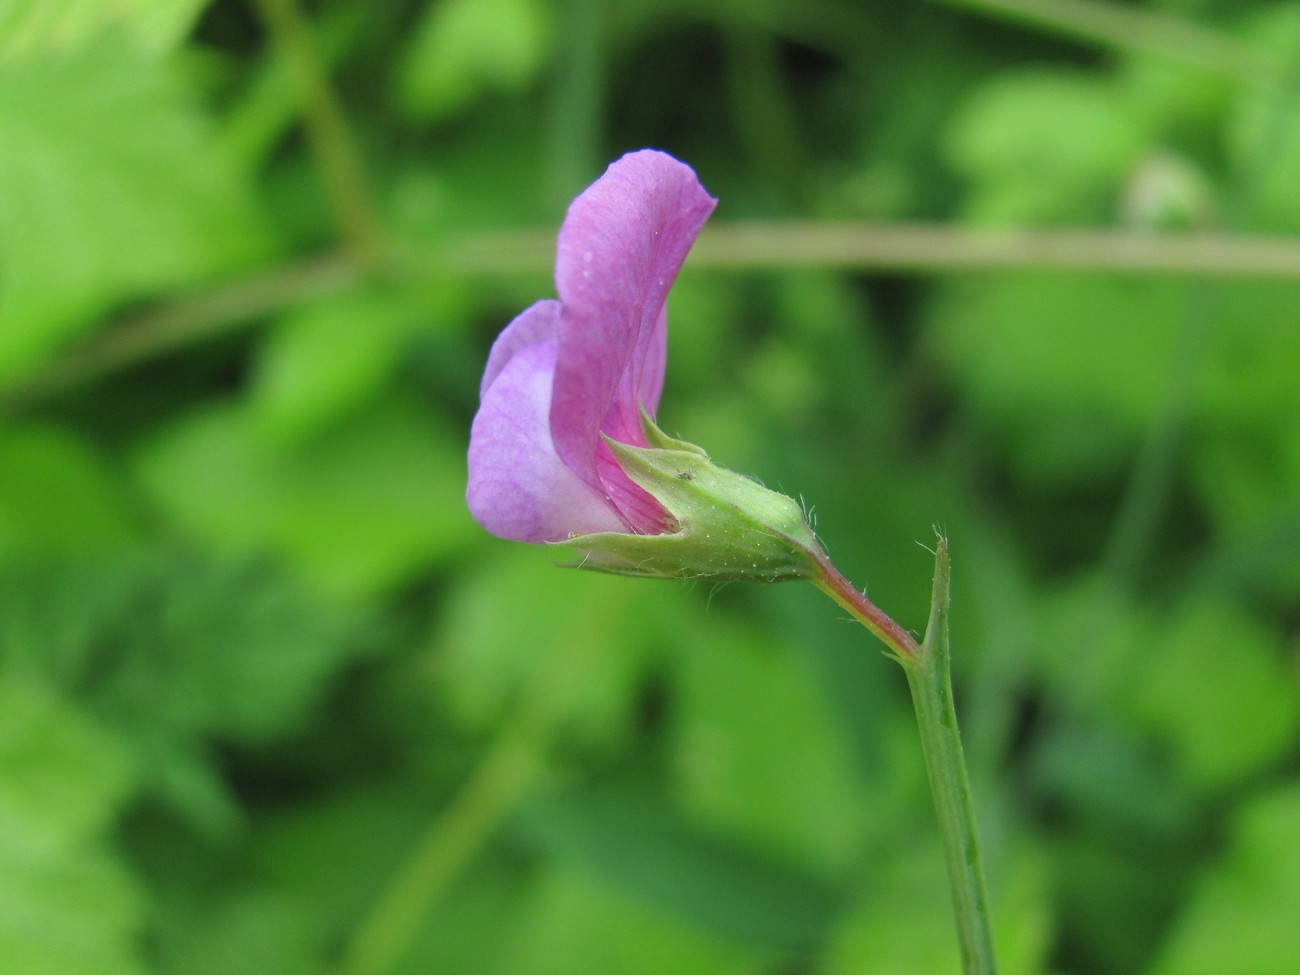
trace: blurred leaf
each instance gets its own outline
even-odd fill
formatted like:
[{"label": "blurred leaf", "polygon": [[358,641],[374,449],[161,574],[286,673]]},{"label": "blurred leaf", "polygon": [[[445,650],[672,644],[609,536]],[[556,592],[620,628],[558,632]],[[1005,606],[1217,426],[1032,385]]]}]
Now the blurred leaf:
[{"label": "blurred leaf", "polygon": [[1181,152],[1193,153],[1202,160],[1204,150],[1216,150],[1221,140],[1221,122],[1225,109],[1238,94],[1239,88],[1225,77],[1193,65],[1172,60],[1137,55],[1124,58],[1119,79],[1123,92],[1121,98],[1140,117],[1142,126],[1151,133],[1152,145],[1158,145]]},{"label": "blurred leaf", "polygon": [[675,659],[671,757],[676,791],[683,808],[703,822],[802,864],[834,874],[860,850],[872,821],[869,798],[853,761],[853,750],[841,725],[800,658],[736,622],[724,628],[697,617]]},{"label": "blurred leaf", "polygon": [[[936,839],[919,843],[910,838],[896,839],[873,857],[866,896],[849,912],[831,940],[824,967],[818,970],[826,975],[930,975],[961,970],[957,939],[953,927],[944,861]],[[1051,970],[1045,964],[1053,925],[1046,893],[1045,862],[1041,858],[1022,852],[1004,868],[991,875],[990,895],[1000,971],[1008,975],[1038,975]]]},{"label": "blurred leaf", "polygon": [[59,0],[8,0],[0,12],[0,62],[53,51],[69,50],[112,29],[122,29],[141,49],[155,54],[173,48],[189,30],[208,0]]},{"label": "blurred leaf", "polygon": [[303,906],[306,916],[315,922],[323,936],[337,937],[361,920],[418,842],[422,831],[442,808],[439,798],[412,788],[410,783],[389,776],[380,786],[344,786],[300,806],[284,805],[263,813],[253,851],[261,873],[271,887]]},{"label": "blurred leaf", "polygon": [[172,518],[187,532],[228,551],[269,551],[287,558],[326,592],[354,597],[403,582],[425,566],[451,555],[475,529],[463,503],[464,468],[463,447],[433,412],[400,397],[379,402],[298,449],[285,450],[267,441],[248,409],[230,405],[211,407],[181,419],[142,452],[139,469],[144,483]]},{"label": "blurred leaf", "polygon": [[1129,112],[1113,86],[1105,78],[1061,71],[1020,71],[998,76],[975,90],[952,120],[947,139],[948,156],[955,168],[972,183],[965,211],[976,222],[1008,224],[1082,221],[1107,216],[1123,174],[1134,164],[1146,138],[1139,119]]},{"label": "blurred leaf", "polygon": [[[1226,148],[1242,183],[1243,214],[1255,230],[1293,233],[1300,229],[1300,206],[1292,189],[1300,177],[1300,124],[1294,111],[1295,81],[1268,87],[1252,86],[1241,91],[1225,117]],[[1292,3],[1278,3],[1249,11],[1246,23],[1248,36],[1263,50],[1275,53],[1280,64],[1292,64],[1300,53],[1300,7]]]},{"label": "blurred leaf", "polygon": [[142,923],[143,905],[137,888],[120,863],[98,845],[134,788],[131,764],[117,742],[78,708],[63,701],[50,688],[0,667],[0,959],[5,970],[24,975],[142,975],[146,971],[135,950],[134,938]]},{"label": "blurred leaf", "polygon": [[751,975],[768,970],[767,952],[721,942],[652,903],[648,905],[635,896],[623,896],[621,891],[581,868],[551,867],[534,882],[529,902],[515,912],[503,961],[490,968],[473,969],[509,975],[653,975]]},{"label": "blurred leaf", "polygon": [[0,427],[0,555],[20,551],[62,552],[82,555],[121,548],[134,534],[124,486],[92,446],[64,427],[35,425]]},{"label": "blurred leaf", "polygon": [[[1051,651],[1041,658],[1055,691],[1076,704],[1127,723],[1167,751],[1186,785],[1210,793],[1263,771],[1286,755],[1300,726],[1300,688],[1288,668],[1284,650],[1277,635],[1231,604],[1193,599],[1162,614],[1148,613],[1085,589],[1069,596],[1045,642]],[[1086,775],[1076,758],[1060,764],[1078,770],[1080,782],[1091,780],[1095,789],[1111,781],[1115,794],[1125,793],[1138,801],[1164,803],[1175,796],[1172,790],[1134,782],[1126,789],[1119,786],[1115,771]]]},{"label": "blurred leaf", "polygon": [[312,926],[303,906],[266,889],[249,890],[234,886],[222,890],[200,904],[168,905],[164,913],[165,925],[160,937],[156,935],[158,970],[163,975],[251,975],[268,972],[277,975],[318,975],[322,969],[322,951],[310,933]]},{"label": "blurred leaf", "polygon": [[71,554],[46,559],[33,553],[23,553],[0,560],[0,662],[20,672],[40,674],[59,687],[78,687],[87,675],[89,665],[100,646],[101,632],[128,601],[135,584],[131,571],[121,571],[114,562],[81,561]]},{"label": "blurred leaf", "polygon": [[[0,659],[22,660],[86,694],[119,718],[148,717],[151,727],[253,741],[271,739],[297,724],[340,663],[367,648],[357,636],[357,618],[311,598],[283,574],[255,565],[208,560],[155,551],[120,561],[0,565],[0,590],[7,626],[0,630]],[[25,643],[41,644],[36,653],[27,654]]]},{"label": "blurred leaf", "polygon": [[1111,830],[1113,835],[1159,837],[1185,835],[1192,825],[1194,808],[1192,796],[1175,782],[1148,749],[1132,739],[1102,727],[1068,723],[1040,737],[1032,760],[1031,773],[1036,791],[1067,815]]},{"label": "blurred leaf", "polygon": [[1204,875],[1155,964],[1148,970],[1150,975],[1207,975],[1229,971],[1241,975],[1277,975],[1300,968],[1300,944],[1295,937],[1295,920],[1300,914],[1300,788],[1290,784],[1245,803],[1234,816],[1230,844],[1222,858]]},{"label": "blurred leaf", "polygon": [[553,31],[551,8],[541,0],[440,0],[427,5],[426,12],[401,60],[398,90],[401,103],[412,117],[433,122],[455,115],[485,91],[517,92],[533,81],[549,57]]},{"label": "blurred leaf", "polygon": [[219,154],[206,124],[191,108],[177,78],[157,62],[145,60],[124,46],[104,43],[72,54],[0,65],[0,187],[0,277],[5,283],[0,305],[0,383],[43,360],[70,336],[89,327],[93,316],[117,302],[203,279],[250,259],[266,248],[247,195]]},{"label": "blurred leaf", "polygon": [[1142,723],[1157,731],[1172,747],[1188,780],[1203,787],[1216,788],[1262,772],[1292,751],[1300,725],[1300,682],[1287,661],[1286,650],[1280,638],[1247,614],[1223,602],[1204,602],[1197,600],[1183,612],[1156,626],[1160,629],[1134,651],[1141,670],[1139,678],[1127,685],[1126,705]]},{"label": "blurred leaf", "polygon": [[524,834],[548,852],[591,871],[604,882],[665,915],[684,920],[709,933],[750,947],[767,949],[805,947],[815,944],[838,912],[838,895],[822,880],[762,852],[697,828],[651,793],[637,790],[605,789],[528,802],[518,820]]},{"label": "blurred leaf", "polygon": [[[655,615],[665,611],[660,597],[674,594],[628,583],[626,579],[555,568],[556,554],[520,548],[505,552],[478,571],[464,572],[450,593],[445,628],[439,633],[437,665],[450,712],[468,728],[485,731],[505,719],[526,688],[564,652],[573,660],[573,645],[578,645],[580,672],[568,675],[561,686],[570,699],[561,703],[563,727],[586,747],[603,750],[617,748],[633,731],[641,682],[656,653]],[[529,593],[526,611],[509,611],[509,607],[519,607],[519,593]]]},{"label": "blurred leaf", "polygon": [[160,560],[144,567],[129,605],[115,622],[120,639],[137,652],[123,655],[118,666],[108,669],[100,664],[100,693],[125,709],[146,708],[170,727],[250,743],[273,739],[300,725],[303,717],[320,698],[331,675],[368,646],[357,634],[358,619],[313,598],[280,573],[247,564],[177,560]]},{"label": "blurred leaf", "polygon": [[[157,553],[99,563],[65,561],[0,564],[0,661],[36,671],[89,699],[135,761],[142,787],[212,835],[237,825],[240,814],[210,747],[213,740],[250,745],[270,741],[301,725],[340,668],[371,646],[358,634],[358,619],[308,597],[287,579],[267,570]],[[69,802],[68,812],[92,806]]]},{"label": "blurred leaf", "polygon": [[7,972],[24,975],[145,975],[152,970],[144,964],[135,942],[143,923],[143,896],[120,862],[97,848],[86,848],[34,859],[12,846],[23,841],[22,835],[0,839],[0,956]]},{"label": "blurred leaf", "polygon": [[36,681],[18,678],[8,669],[0,669],[0,836],[11,855],[52,856],[93,838],[109,824],[131,791],[134,777],[131,765],[120,744],[76,708],[61,701],[54,692]]},{"label": "blurred leaf", "polygon": [[950,371],[968,403],[1002,432],[1018,473],[1033,482],[1075,479],[1110,472],[1127,459],[1133,444],[1152,423],[1166,397],[1169,369],[1185,319],[1188,299],[1182,283],[1043,273],[1023,273],[959,282],[949,287],[929,317],[929,343],[933,353]]},{"label": "blurred leaf", "polygon": [[1295,382],[1294,362],[1300,361],[1300,331],[1294,327],[1294,311],[1300,298],[1300,288],[1291,282],[1259,283],[1221,288],[1218,327],[1211,333],[1197,420],[1198,439],[1190,459],[1194,490],[1219,532],[1228,537],[1274,530],[1290,516],[1300,495],[1300,385]]},{"label": "blurred leaf", "polygon": [[[296,86],[282,60],[272,57],[239,75],[240,94],[218,120],[221,149],[234,161],[252,172],[261,169],[297,123],[301,105]],[[311,25],[311,39],[317,55],[327,71],[335,69],[369,39],[367,27],[373,23],[372,11],[361,5],[338,4],[316,9]],[[224,4],[222,13],[230,9]]]},{"label": "blurred leaf", "polygon": [[1160,836],[1147,833],[1130,834],[1121,829],[1107,835],[1076,829],[1056,831],[1051,847],[1055,874],[1052,893],[1060,920],[1062,942],[1070,945],[1077,971],[1136,972],[1142,970],[1165,935],[1171,918],[1183,898],[1195,866],[1195,841],[1169,844]]},{"label": "blurred leaf", "polygon": [[392,375],[413,323],[425,313],[410,294],[366,291],[299,306],[270,333],[261,350],[250,400],[263,430],[276,442],[293,443],[309,438],[375,396]]}]

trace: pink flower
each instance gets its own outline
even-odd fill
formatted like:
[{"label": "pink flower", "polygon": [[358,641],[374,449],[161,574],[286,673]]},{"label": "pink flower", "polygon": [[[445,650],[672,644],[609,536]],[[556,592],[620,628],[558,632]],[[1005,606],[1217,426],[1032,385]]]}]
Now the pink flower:
[{"label": "pink flower", "polygon": [[624,155],[571,204],[558,237],[555,279],[559,300],[541,300],[517,316],[498,337],[490,353],[481,387],[481,403],[471,429],[467,499],[471,513],[487,531],[508,539],[534,543],[563,541],[575,535],[602,532],[654,534],[675,530],[675,519],[625,473],[602,437],[641,447],[647,446],[639,410],[653,416],[662,390],[666,358],[665,298],[699,230],[716,204],[688,166],[659,151],[644,150]]}]

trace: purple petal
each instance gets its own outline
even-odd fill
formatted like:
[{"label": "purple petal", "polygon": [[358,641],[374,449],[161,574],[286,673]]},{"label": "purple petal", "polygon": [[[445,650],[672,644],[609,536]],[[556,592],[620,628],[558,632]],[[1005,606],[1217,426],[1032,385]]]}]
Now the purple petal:
[{"label": "purple petal", "polygon": [[559,314],[559,303],[545,300],[524,311],[499,337],[491,352],[480,408],[472,424],[468,457],[469,479],[466,499],[472,515],[487,531],[504,538],[533,543],[565,540],[572,532],[627,531],[627,525],[604,494],[585,483],[559,459],[552,442],[549,419],[557,349],[554,333]]},{"label": "purple petal", "polygon": [[480,388],[480,397],[485,396],[488,389],[509,360],[522,348],[545,340],[554,341],[560,311],[559,302],[553,299],[546,299],[537,302],[516,316],[495,340],[489,354]]},{"label": "purple petal", "polygon": [[[662,389],[666,349],[666,321],[664,310],[667,293],[700,229],[717,202],[704,191],[691,168],[662,152],[645,150],[625,155],[572,203],[560,232],[557,251],[556,283],[562,306],[558,329],[555,396],[551,409],[551,429],[557,454],[585,483],[610,495],[620,504],[642,493],[611,460],[600,436],[601,431],[621,441],[644,444],[638,412],[641,405],[653,415]],[[662,511],[650,498],[629,502],[659,513],[647,521],[628,508],[622,509],[638,530],[662,530]]]}]

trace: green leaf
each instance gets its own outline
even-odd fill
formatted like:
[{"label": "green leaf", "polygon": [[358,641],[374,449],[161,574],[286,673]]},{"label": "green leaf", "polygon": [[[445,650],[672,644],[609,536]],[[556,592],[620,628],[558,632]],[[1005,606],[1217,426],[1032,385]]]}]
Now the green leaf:
[{"label": "green leaf", "polygon": [[429,4],[424,17],[402,59],[398,86],[401,103],[414,118],[437,121],[455,115],[485,91],[517,92],[532,82],[549,57],[553,31],[549,6],[539,0],[445,0]]},{"label": "green leaf", "polygon": [[1295,919],[1300,916],[1300,788],[1293,783],[1256,798],[1241,807],[1234,816],[1229,847],[1221,859],[1206,872],[1147,975],[1208,975],[1230,971],[1237,975],[1275,975],[1300,968],[1300,945],[1295,936]]},{"label": "green leaf", "polygon": [[261,972],[283,975],[319,975],[323,967],[323,954],[305,906],[261,885],[257,890],[227,885],[192,903],[168,903],[163,910],[162,930],[154,936],[162,975],[244,975]]},{"label": "green leaf", "polygon": [[[865,896],[849,911],[830,939],[819,975],[927,975],[961,971],[959,951],[948,902],[950,897],[943,858],[932,833],[921,833],[923,841],[910,836],[893,838],[886,847],[873,855]],[[1046,888],[1046,859],[1022,849],[1003,866],[992,864],[990,896],[1000,972],[1006,975],[1040,975],[1049,970],[1045,962],[1052,932],[1051,904]]]},{"label": "green leaf", "polygon": [[[0,662],[33,671],[90,701],[138,769],[139,787],[209,835],[229,834],[242,815],[212,751],[213,742],[235,742],[247,747],[276,740],[306,723],[340,669],[374,644],[361,636],[360,617],[312,598],[284,574],[263,567],[155,552],[97,562],[69,559],[42,561],[29,557],[0,565]],[[68,813],[93,809],[85,801],[67,803]],[[100,772],[114,768],[103,759]]]},{"label": "green leaf", "polygon": [[1127,461],[1132,444],[1150,427],[1166,399],[1168,364],[1174,360],[1188,304],[1181,283],[1124,280],[1111,277],[1025,272],[954,283],[945,290],[930,317],[928,341],[933,352],[949,370],[974,410],[1003,433],[1018,473],[1034,481],[1049,480],[1076,484],[1080,476],[1098,476]]},{"label": "green leaf", "polygon": [[12,670],[0,669],[0,958],[6,971],[31,975],[144,975],[132,941],[141,924],[142,905],[138,890],[119,862],[99,848],[100,840],[134,789],[133,768],[118,741],[90,718],[40,682],[16,676]]},{"label": "green leaf", "polygon": [[190,29],[208,0],[34,0],[8,0],[0,12],[0,62],[56,51],[72,49],[113,29],[123,30],[144,52],[156,53],[174,48]]},{"label": "green leaf", "polygon": [[1193,821],[1194,807],[1192,797],[1141,742],[1104,728],[1080,724],[1068,724],[1041,735],[1031,765],[1034,788],[1081,820],[1096,822],[1130,835],[1167,837],[1185,835]]},{"label": "green leaf", "polygon": [[643,677],[657,657],[658,624],[672,593],[660,593],[628,580],[556,569],[553,554],[515,545],[477,569],[463,572],[451,590],[445,621],[438,634],[441,687],[449,713],[467,728],[482,732],[499,724],[542,671],[566,655],[581,671],[562,683],[569,697],[559,704],[564,733],[588,748],[615,749],[634,734],[637,703]]},{"label": "green leaf", "polygon": [[276,441],[290,443],[307,439],[374,397],[394,372],[404,345],[424,311],[410,294],[382,291],[365,291],[295,308],[270,334],[260,350],[250,401],[263,429]]},{"label": "green leaf", "polygon": [[75,553],[79,555],[120,549],[134,534],[124,489],[103,458],[88,444],[68,430],[54,426],[26,425],[0,428],[0,512],[0,555],[18,551]]},{"label": "green leaf", "polygon": [[7,834],[0,842],[0,955],[6,971],[24,975],[145,975],[149,972],[135,943],[143,923],[143,898],[138,886],[117,859],[94,847],[34,859],[21,846],[24,835]]},{"label": "green leaf", "polygon": [[1110,832],[1081,829],[1056,830],[1052,838],[1053,894],[1062,930],[1061,941],[1071,943],[1077,972],[1138,972],[1147,963],[1166,932],[1168,921],[1184,898],[1195,863],[1195,839],[1167,842],[1168,837],[1147,833],[1133,834],[1122,828]]},{"label": "green leaf", "polygon": [[17,678],[12,672],[0,668],[0,836],[20,836],[27,853],[50,852],[67,849],[95,836],[111,821],[132,789],[134,774],[128,759],[118,742],[77,709],[65,703],[44,684]]},{"label": "green leaf", "polygon": [[[561,866],[547,869],[530,885],[526,902],[514,910],[506,936],[492,946],[503,960],[487,969],[471,969],[502,975],[607,975],[616,971],[620,975],[749,975],[772,968],[772,950],[726,943],[665,911],[625,892],[580,868]],[[410,975],[423,970],[411,967]],[[500,931],[498,918],[493,927]]]},{"label": "green leaf", "polygon": [[42,360],[111,305],[203,279],[247,261],[265,249],[246,191],[218,152],[206,123],[191,107],[177,77],[156,61],[143,59],[124,45],[106,43],[57,57],[0,65],[0,187],[0,278],[5,284],[0,303],[0,382],[9,381]]},{"label": "green leaf", "polygon": [[[1145,737],[1168,756],[1184,785],[1211,793],[1263,771],[1284,758],[1300,725],[1300,698],[1278,634],[1232,603],[1192,598],[1161,613],[1146,611],[1085,587],[1066,596],[1050,613],[1043,643],[1051,649],[1040,660],[1055,691],[1077,706],[1093,709]],[[1127,788],[1119,786],[1115,771],[1104,774],[1091,775],[1092,787],[1162,806],[1177,797],[1172,789],[1142,787],[1136,780]],[[1077,757],[1058,764],[1076,770],[1080,784],[1089,779]]]},{"label": "green leaf", "polygon": [[181,529],[230,552],[272,552],[289,560],[324,591],[353,597],[400,583],[423,568],[450,555],[477,531],[463,501],[464,470],[463,445],[429,409],[404,399],[390,398],[379,402],[308,443],[290,451],[267,440],[250,410],[242,406],[213,406],[181,419],[143,450],[139,463],[144,484]]},{"label": "green leaf", "polygon": [[103,660],[98,664],[101,695],[131,711],[152,706],[156,721],[168,728],[249,743],[271,741],[297,727],[321,696],[330,677],[347,661],[366,649],[367,643],[357,637],[358,619],[305,593],[289,576],[263,566],[183,558],[159,558],[142,567],[134,591],[117,619],[105,622],[100,634],[121,640],[119,666]]},{"label": "green leaf", "polygon": [[518,818],[523,833],[548,852],[591,871],[605,883],[656,909],[659,913],[687,921],[712,935],[753,947],[790,948],[815,944],[838,912],[838,895],[821,878],[725,837],[715,836],[690,823],[655,795],[636,790],[607,789],[535,800],[527,804]]},{"label": "green leaf", "polygon": [[1206,788],[1216,788],[1266,770],[1291,752],[1300,723],[1300,692],[1282,640],[1248,613],[1224,603],[1196,600],[1177,616],[1153,624],[1142,647],[1133,648],[1139,675],[1122,687],[1128,708],[1142,724],[1155,731],[1173,748],[1178,762],[1189,781]]},{"label": "green leaf", "polygon": [[1066,71],[1020,71],[999,76],[975,90],[954,117],[946,140],[949,160],[972,184],[965,211],[975,221],[997,223],[1076,221],[1104,216],[1124,174],[1135,162],[1146,140],[1141,120],[1127,109],[1115,88],[1104,79]]},{"label": "green leaf", "polygon": [[[1271,86],[1251,86],[1242,89],[1224,119],[1228,154],[1248,191],[1241,193],[1244,211],[1252,229],[1269,232],[1293,233],[1300,229],[1300,206],[1293,188],[1300,177],[1300,122],[1294,113],[1294,87],[1290,82]],[[1300,53],[1300,9],[1293,4],[1273,4],[1250,12],[1246,28],[1251,40],[1278,64],[1292,64]]]},{"label": "green leaf", "polygon": [[723,627],[696,617],[685,630],[674,663],[675,699],[671,745],[675,786],[684,809],[711,826],[797,862],[833,875],[855,854],[882,812],[880,798],[868,795],[854,762],[853,750],[805,662],[790,650],[739,624]]}]

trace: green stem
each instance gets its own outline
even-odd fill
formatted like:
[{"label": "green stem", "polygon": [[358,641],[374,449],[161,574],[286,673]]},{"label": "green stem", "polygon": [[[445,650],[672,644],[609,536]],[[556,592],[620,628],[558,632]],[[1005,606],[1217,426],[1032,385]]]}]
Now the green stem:
[{"label": "green stem", "polygon": [[[1028,269],[1293,281],[1300,279],[1300,245],[1278,237],[1204,233],[1182,236],[1110,231],[985,231],[940,225],[795,223],[721,225],[706,229],[691,255],[692,268],[741,270],[801,268],[885,270],[913,274],[975,270]],[[354,287],[377,273],[399,285],[440,275],[471,277],[540,273],[554,263],[554,230],[515,229],[459,236],[428,248],[408,250],[387,246],[378,265],[353,247],[257,271],[237,279],[172,297],[104,325],[84,344],[70,348],[61,359],[17,384],[0,390],[0,414],[14,412],[80,385],[212,336],[249,327],[281,309]]]},{"label": "green stem", "polygon": [[911,689],[922,747],[945,854],[964,975],[996,975],[997,965],[971,791],[958,728],[951,685],[948,622],[950,559],[946,538],[938,537],[931,612],[925,640],[919,645],[901,627],[858,592],[822,557],[817,559],[821,575],[813,581],[888,646],[889,652],[903,666]]},{"label": "green stem", "polygon": [[260,0],[264,19],[278,49],[286,70],[302,101],[306,133],[319,166],[334,217],[349,249],[371,264],[382,257],[384,237],[365,176],[361,156],[329,79],[327,70],[316,48],[308,25],[294,0]]},{"label": "green stem", "polygon": [[337,975],[379,975],[390,970],[403,956],[421,925],[427,924],[446,892],[535,782],[541,768],[540,746],[525,729],[517,725],[503,736],[491,754],[445,812],[429,828],[386,891],[351,939],[336,970]]},{"label": "green stem", "polygon": [[1283,74],[1283,65],[1264,52],[1240,41],[1230,35],[1163,11],[1142,9],[1101,0],[931,0],[942,5],[969,9],[992,16],[1032,24],[1058,34],[1092,41],[1118,49],[1192,65],[1228,78],[1252,84],[1271,85]]},{"label": "green stem", "polygon": [[950,560],[946,538],[938,538],[930,620],[918,662],[905,668],[914,704],[923,751],[944,848],[964,973],[968,975],[993,975],[997,968],[981,855],[971,793],[955,711],[950,672],[948,620]]},{"label": "green stem", "polygon": [[384,975],[402,960],[421,928],[429,926],[448,892],[515,809],[545,777],[548,754],[557,731],[582,688],[589,664],[610,628],[607,621],[624,612],[624,596],[604,599],[599,612],[585,613],[573,629],[558,635],[485,759],[458,794],[428,828],[346,944],[333,975]]}]

